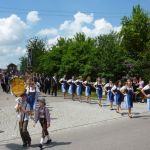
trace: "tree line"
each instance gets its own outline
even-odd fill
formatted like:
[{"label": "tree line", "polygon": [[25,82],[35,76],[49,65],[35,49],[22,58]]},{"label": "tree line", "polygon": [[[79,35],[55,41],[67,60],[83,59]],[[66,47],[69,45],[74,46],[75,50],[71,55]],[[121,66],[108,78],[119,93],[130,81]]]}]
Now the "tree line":
[{"label": "tree line", "polygon": [[[56,44],[47,48],[47,44],[46,40],[36,37],[29,39],[26,45],[27,49],[32,49],[33,65],[33,72],[39,73],[52,74],[56,73],[60,76],[66,74],[69,76],[73,75],[77,76],[82,75],[83,77],[90,76],[94,79],[98,76],[108,79],[110,78],[114,80],[120,79],[126,76],[142,76],[145,80],[149,80],[150,76],[150,17],[148,12],[147,12],[138,5],[133,7],[131,16],[124,16],[121,20],[121,25],[122,27],[120,33],[113,32],[104,35],[100,35],[96,37],[88,37],[83,33],[76,33],[73,38],[66,38],[62,37],[58,40]],[[25,73],[26,69],[27,59],[26,55],[20,58],[20,72]]]}]

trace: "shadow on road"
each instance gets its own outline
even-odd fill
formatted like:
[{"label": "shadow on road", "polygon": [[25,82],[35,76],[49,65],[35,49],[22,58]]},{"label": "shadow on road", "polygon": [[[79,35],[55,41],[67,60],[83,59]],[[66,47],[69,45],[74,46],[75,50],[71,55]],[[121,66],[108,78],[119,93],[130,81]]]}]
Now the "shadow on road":
[{"label": "shadow on road", "polygon": [[145,119],[145,120],[150,118],[150,115],[137,115],[139,116],[134,116],[132,117],[136,119],[140,118]]},{"label": "shadow on road", "polygon": [[[47,149],[57,146],[62,146],[71,144],[73,142],[54,142],[56,141],[52,142],[52,143],[48,145],[44,145],[43,148],[43,149]],[[6,144],[6,148],[9,150],[17,150],[26,149],[30,149],[30,148],[26,147],[28,148],[23,148],[21,145],[13,143],[9,143],[11,144]],[[33,149],[37,149],[39,144],[33,144],[32,146],[31,144],[31,150],[33,147]]]},{"label": "shadow on road", "polygon": [[18,144],[10,143],[11,144],[6,144],[6,148],[9,150],[16,150],[25,149],[23,148],[22,147],[22,146]]},{"label": "shadow on road", "polygon": [[[54,142],[56,141],[52,142],[51,144],[45,145],[44,144],[43,149],[47,149],[57,146],[62,146],[71,144],[73,142]],[[40,144],[34,144],[36,145],[31,145],[31,148],[38,148],[38,145]]]}]

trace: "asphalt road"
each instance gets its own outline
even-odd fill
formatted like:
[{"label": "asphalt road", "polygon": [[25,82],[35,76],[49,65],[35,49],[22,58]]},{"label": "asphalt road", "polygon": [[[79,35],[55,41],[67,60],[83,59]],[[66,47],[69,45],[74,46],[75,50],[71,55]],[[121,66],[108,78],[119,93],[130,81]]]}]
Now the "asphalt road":
[{"label": "asphalt road", "polygon": [[[56,132],[51,134],[53,141],[50,145],[45,145],[44,148],[46,150],[150,150],[150,113],[147,113],[136,116],[136,118],[130,119],[126,118],[103,122],[98,124],[88,126],[84,126],[80,127]],[[24,149],[20,147],[21,142],[20,141],[14,140],[14,142],[9,142],[8,144],[4,145],[0,145],[0,150],[17,150]],[[32,144],[31,150],[38,149],[37,145],[40,139],[41,138],[36,136],[37,137],[33,137]]]}]

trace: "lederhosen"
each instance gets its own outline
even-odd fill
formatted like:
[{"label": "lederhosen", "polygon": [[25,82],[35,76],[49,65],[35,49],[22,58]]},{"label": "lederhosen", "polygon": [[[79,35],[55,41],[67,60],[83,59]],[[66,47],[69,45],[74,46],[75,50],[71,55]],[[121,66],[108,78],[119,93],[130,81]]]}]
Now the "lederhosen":
[{"label": "lederhosen", "polygon": [[40,107],[39,109],[39,113],[40,117],[41,115],[44,117],[40,118],[39,117],[39,121],[41,125],[42,129],[42,138],[45,138],[45,136],[49,135],[47,128],[47,124],[46,115],[46,110],[44,109],[46,109],[44,106],[43,114],[40,114],[43,112],[40,112]]},{"label": "lederhosen", "polygon": [[[21,137],[24,144],[30,143],[31,142],[31,138],[27,129],[28,124],[28,120],[24,121],[25,117],[25,113],[23,113],[23,119],[21,113],[20,115],[19,128]],[[26,111],[27,105],[26,103],[25,109]]]}]

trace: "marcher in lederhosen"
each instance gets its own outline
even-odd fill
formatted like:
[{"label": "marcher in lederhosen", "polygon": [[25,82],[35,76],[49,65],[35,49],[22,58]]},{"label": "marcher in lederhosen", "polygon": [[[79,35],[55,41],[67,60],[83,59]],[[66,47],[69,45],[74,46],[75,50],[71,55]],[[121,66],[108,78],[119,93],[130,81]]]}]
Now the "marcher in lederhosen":
[{"label": "marcher in lederhosen", "polygon": [[16,108],[16,110],[18,113],[19,129],[21,138],[22,138],[23,146],[24,147],[30,146],[31,144],[31,138],[27,129],[29,121],[30,106],[27,102],[27,96],[28,95],[24,94],[22,96],[16,99],[17,104],[15,108]]},{"label": "marcher in lederhosen", "polygon": [[39,110],[38,108],[35,112],[35,122],[34,126],[35,128],[35,124],[39,121],[41,125],[42,129],[42,135],[41,140],[39,146],[42,150],[43,144],[47,144],[51,143],[52,140],[51,139],[49,134],[48,129],[50,126],[50,115],[49,110],[46,106],[46,102],[44,98],[40,98],[39,100],[38,98],[39,106]]}]

